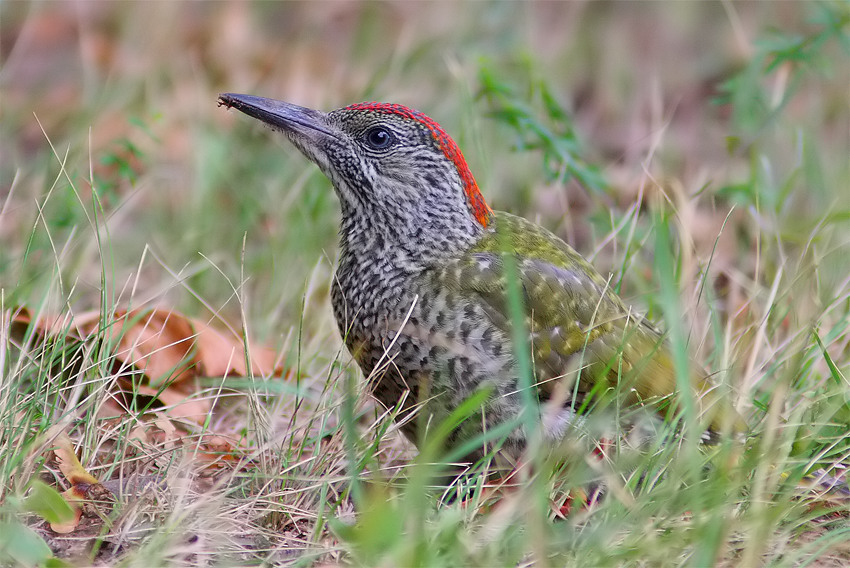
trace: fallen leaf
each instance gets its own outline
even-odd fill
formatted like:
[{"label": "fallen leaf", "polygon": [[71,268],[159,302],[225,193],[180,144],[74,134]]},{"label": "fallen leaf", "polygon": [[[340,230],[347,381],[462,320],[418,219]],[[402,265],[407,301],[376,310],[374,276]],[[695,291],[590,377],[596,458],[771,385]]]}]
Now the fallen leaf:
[{"label": "fallen leaf", "polygon": [[106,500],[111,498],[111,494],[100,484],[99,480],[86,471],[75,454],[72,442],[63,430],[54,439],[54,451],[60,471],[70,484],[70,488],[61,494],[74,511],[73,517],[62,521],[49,523],[53,531],[62,534],[67,534],[73,532],[80,522],[84,505],[89,502]]},{"label": "fallen leaf", "polygon": [[[242,338],[234,334],[226,335],[205,323],[198,320],[192,320],[198,339],[198,358],[206,376],[226,376],[231,375],[248,376],[244,345]],[[252,346],[250,352],[250,364],[252,373],[263,376],[278,375],[282,374],[282,368],[275,365],[277,354],[273,349]]]},{"label": "fallen leaf", "polygon": [[66,433],[62,432],[54,439],[55,446],[53,450],[56,456],[59,468],[61,472],[71,485],[84,484],[95,484],[100,482],[95,477],[88,473],[82,465],[74,452],[73,445]]}]

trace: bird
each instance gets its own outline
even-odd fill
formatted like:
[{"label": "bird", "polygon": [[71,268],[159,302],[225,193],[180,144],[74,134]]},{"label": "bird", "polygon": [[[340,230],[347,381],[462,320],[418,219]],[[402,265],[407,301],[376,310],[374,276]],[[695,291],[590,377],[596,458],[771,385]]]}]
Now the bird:
[{"label": "bird", "polygon": [[[219,96],[218,105],[237,110],[280,132],[329,179],[341,204],[339,256],[331,289],[332,309],[344,343],[366,377],[373,396],[387,409],[393,409],[401,430],[420,448],[440,423],[450,422],[444,445],[451,449],[487,440],[486,432],[502,432],[497,449],[516,460],[528,448],[534,430],[553,445],[580,427],[588,415],[613,400],[627,408],[643,408],[664,421],[679,417],[690,399],[703,435],[742,432],[747,426],[726,392],[717,388],[703,368],[691,360],[686,381],[678,380],[669,338],[638,311],[625,304],[602,275],[571,246],[546,229],[519,216],[490,209],[459,147],[439,124],[421,112],[399,104],[376,102],[357,103],[328,112],[252,95],[226,93]],[[477,392],[481,402],[463,421],[455,415]],[[469,461],[486,455],[489,445],[465,453]],[[679,392],[676,384],[685,384],[690,392]]]}]

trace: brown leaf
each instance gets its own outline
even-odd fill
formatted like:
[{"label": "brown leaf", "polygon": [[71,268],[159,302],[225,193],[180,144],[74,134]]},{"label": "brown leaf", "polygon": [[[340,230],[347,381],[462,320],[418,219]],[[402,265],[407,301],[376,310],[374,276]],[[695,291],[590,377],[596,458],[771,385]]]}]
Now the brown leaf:
[{"label": "brown leaf", "polygon": [[[133,385],[128,381],[121,380],[120,382],[123,392],[114,396],[123,412],[136,411],[145,406],[143,398],[154,399],[154,403],[147,405],[151,411],[163,410],[172,419],[181,419],[190,420],[196,423],[203,423],[211,410],[211,400],[203,398],[189,398],[186,392],[174,387],[156,388],[143,385]],[[136,405],[131,404],[134,397],[136,401]]]},{"label": "brown leaf", "polygon": [[78,459],[74,451],[72,443],[65,432],[61,432],[55,439],[54,443],[56,447],[54,449],[60,471],[72,486],[78,484],[95,484],[100,482],[96,478],[87,472]]},{"label": "brown leaf", "polygon": [[36,332],[43,336],[52,335],[56,335],[69,332],[78,339],[84,335],[78,329],[73,326],[74,319],[69,314],[61,315],[46,315],[34,320],[29,310],[26,307],[20,306],[7,311],[4,319],[8,318],[13,330],[12,333],[14,337],[22,337],[27,326],[33,325]]},{"label": "brown leaf", "polygon": [[72,532],[76,529],[80,522],[82,514],[82,509],[74,492],[73,488],[70,488],[61,494],[61,495],[70,505],[74,512],[74,517],[66,522],[49,523],[51,530],[59,534],[68,534]]},{"label": "brown leaf", "polygon": [[[42,341],[55,336],[74,337],[82,344],[91,336],[100,336],[114,342],[113,352],[117,361],[115,373],[121,375],[116,383],[118,387],[100,409],[102,415],[111,416],[147,408],[153,411],[163,410],[169,420],[189,420],[199,424],[204,422],[212,409],[212,400],[187,397],[197,388],[191,379],[201,376],[244,376],[250,373],[264,376],[283,375],[283,367],[275,364],[277,355],[273,349],[253,346],[250,351],[250,361],[246,362],[245,350],[242,337],[234,332],[221,332],[203,321],[191,319],[172,310],[157,308],[142,310],[117,310],[105,318],[97,311],[78,312],[77,316],[44,314],[35,318],[24,306],[4,313],[6,321],[17,327],[21,337],[27,326],[32,326],[40,336],[36,341]],[[143,373],[142,378],[133,373],[137,370]]]},{"label": "brown leaf", "polygon": [[73,532],[80,522],[83,506],[92,501],[111,499],[111,494],[101,484],[99,480],[86,471],[75,454],[72,442],[63,430],[54,439],[54,451],[60,471],[71,485],[62,495],[75,512],[74,518],[65,523],[51,523],[51,529],[60,534],[65,534]]},{"label": "brown leaf", "polygon": [[[189,318],[172,310],[158,308],[131,311],[117,310],[105,322],[98,311],[87,311],[74,316],[45,314],[35,320],[24,306],[7,312],[9,321],[18,327],[32,325],[43,335],[56,335],[70,332],[79,340],[104,330],[107,337],[118,342],[115,352],[116,358],[122,363],[143,371],[151,384],[157,385],[168,379],[172,385],[202,374],[210,376],[248,375],[243,339],[239,334],[219,331],[203,321]],[[277,354],[274,349],[252,345],[250,352],[250,367],[252,374],[283,376],[283,368],[276,364]]]},{"label": "brown leaf", "polygon": [[[107,335],[119,342],[114,355],[124,363],[132,365],[146,374],[151,384],[159,384],[166,379],[173,384],[196,376],[194,350],[195,334],[189,319],[175,312],[157,308],[150,310],[116,311],[108,324]],[[95,331],[100,324],[99,320],[86,322],[90,333]]]},{"label": "brown leaf", "polygon": [[[199,320],[192,320],[198,339],[198,359],[203,368],[204,374],[211,376],[226,376],[231,375],[248,376],[245,354],[244,345],[242,338],[232,333],[226,335],[205,323]],[[250,352],[251,358],[250,362],[252,373],[265,376],[282,374],[282,367],[275,365],[277,353],[272,349],[252,346]]]}]

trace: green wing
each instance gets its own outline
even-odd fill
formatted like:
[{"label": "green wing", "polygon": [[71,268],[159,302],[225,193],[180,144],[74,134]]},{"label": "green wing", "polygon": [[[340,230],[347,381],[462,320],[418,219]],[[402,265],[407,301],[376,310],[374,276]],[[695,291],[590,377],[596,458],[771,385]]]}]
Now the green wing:
[{"label": "green wing", "polygon": [[[626,401],[656,403],[674,398],[676,393],[676,376],[671,352],[662,334],[648,322],[627,308],[590,264],[564,242],[545,230],[521,218],[498,212],[494,217],[496,230],[490,232],[462,258],[441,267],[439,276],[443,284],[466,296],[475,295],[485,307],[492,322],[508,334],[511,327],[506,291],[505,262],[513,262],[521,284],[526,329],[530,335],[536,375],[541,398],[548,399],[563,380],[573,380],[568,387],[581,396],[600,386],[625,397]],[[718,394],[702,369],[692,364],[691,385],[702,418],[712,430],[719,431],[723,428],[743,429],[743,422],[730,403]]]}]

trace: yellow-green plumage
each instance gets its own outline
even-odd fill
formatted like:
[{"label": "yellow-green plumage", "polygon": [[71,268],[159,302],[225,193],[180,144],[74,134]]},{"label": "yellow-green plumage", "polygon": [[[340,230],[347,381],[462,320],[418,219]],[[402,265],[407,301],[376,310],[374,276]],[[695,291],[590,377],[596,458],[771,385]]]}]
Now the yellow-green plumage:
[{"label": "yellow-green plumage", "polygon": [[[493,322],[508,333],[512,324],[508,316],[504,261],[509,256],[515,264],[521,286],[526,328],[529,332],[535,377],[543,399],[556,388],[558,380],[576,380],[575,376],[565,375],[580,358],[577,394],[587,393],[601,380],[607,381],[608,386],[626,395],[626,401],[658,404],[676,393],[676,374],[669,346],[662,333],[649,322],[624,304],[592,266],[572,248],[547,230],[522,218],[496,211],[493,215],[493,230],[489,231],[462,257],[442,268],[438,276],[441,284],[465,296],[473,296],[489,307]],[[692,361],[690,379],[699,410],[706,427],[716,431],[726,430],[741,431],[745,426],[730,403],[714,393],[712,384],[703,370]],[[658,405],[666,413],[667,405]]]}]

